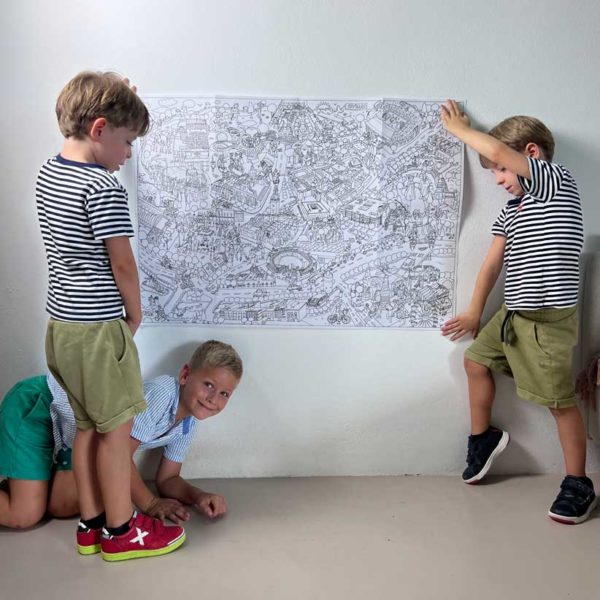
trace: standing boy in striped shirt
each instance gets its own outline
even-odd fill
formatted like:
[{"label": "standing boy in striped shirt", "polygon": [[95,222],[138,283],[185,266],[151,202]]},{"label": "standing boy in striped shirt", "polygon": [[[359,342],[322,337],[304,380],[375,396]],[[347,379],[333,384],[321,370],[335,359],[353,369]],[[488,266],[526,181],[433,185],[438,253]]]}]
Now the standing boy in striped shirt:
[{"label": "standing boy in striped shirt", "polygon": [[[566,473],[560,491],[547,514],[556,521],[571,524],[586,520],[597,503],[592,481],[585,475],[586,437],[583,421],[577,405],[571,371],[572,351],[577,339],[577,303],[579,283],[579,259],[583,244],[583,222],[579,196],[574,179],[564,167],[553,163],[554,142],[551,132],[536,118],[517,116],[504,120],[487,134],[471,129],[468,118],[454,101],[448,101],[441,111],[442,124],[449,132],[479,153],[482,165],[492,171],[498,185],[502,185],[512,196],[492,227],[493,241],[479,273],[469,308],[444,324],[441,332],[455,341],[470,331],[477,338],[465,353],[465,369],[468,379],[471,422],[466,469],[463,474],[464,483],[476,483],[484,477],[494,460],[508,445],[509,434],[490,425],[495,386],[491,371],[497,371],[514,377],[520,397],[549,408],[556,421],[565,461]],[[479,332],[480,320],[487,298],[505,264],[506,269],[505,304]]]},{"label": "standing boy in striped shirt", "polygon": [[130,158],[133,141],[149,129],[148,110],[127,81],[112,73],[83,72],[71,80],[60,93],[56,106],[59,127],[65,138],[62,153],[44,163],[39,173],[36,188],[37,208],[48,262],[49,278],[47,309],[50,316],[46,339],[46,355],[49,369],[67,392],[77,423],[73,452],[73,464],[82,521],[77,533],[79,551],[88,531],[104,527],[101,543],[103,559],[111,561],[165,554],[179,547],[186,537],[181,526],[165,527],[160,521],[132,511],[129,442],[133,417],[146,408],[138,356],[133,337],[141,321],[140,287],[136,264],[128,238],[133,236],[126,191],[113,174]]}]

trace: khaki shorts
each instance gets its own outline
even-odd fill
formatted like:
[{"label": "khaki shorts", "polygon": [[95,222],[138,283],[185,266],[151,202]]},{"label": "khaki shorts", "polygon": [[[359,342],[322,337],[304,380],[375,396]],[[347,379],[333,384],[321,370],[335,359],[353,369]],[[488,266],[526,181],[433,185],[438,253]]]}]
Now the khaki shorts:
[{"label": "khaki shorts", "polygon": [[551,408],[566,408],[577,404],[572,374],[572,351],[577,341],[578,325],[577,306],[561,309],[544,309],[525,311],[508,311],[506,305],[502,307],[485,326],[465,353],[467,358],[492,370],[504,373],[514,378],[517,386],[517,392],[520,397]]},{"label": "khaki shorts", "polygon": [[123,320],[87,323],[64,322],[51,319],[48,324],[46,339],[46,354],[48,367],[68,396],[79,429],[90,429],[94,426],[99,433],[106,433],[115,429],[146,409],[138,353],[129,328]]}]

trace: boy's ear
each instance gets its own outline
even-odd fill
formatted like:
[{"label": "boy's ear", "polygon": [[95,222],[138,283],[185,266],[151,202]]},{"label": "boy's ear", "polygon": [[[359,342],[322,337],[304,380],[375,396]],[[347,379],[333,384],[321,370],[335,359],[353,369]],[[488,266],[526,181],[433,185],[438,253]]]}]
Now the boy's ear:
[{"label": "boy's ear", "polygon": [[100,117],[91,122],[90,126],[89,135],[92,140],[97,141],[101,137],[104,130],[108,123],[105,117]]},{"label": "boy's ear", "polygon": [[180,385],[184,385],[190,372],[190,369],[188,364],[184,364],[179,373],[178,380]]},{"label": "boy's ear", "polygon": [[532,142],[531,142],[527,144],[525,148],[525,152],[526,156],[536,159],[538,159],[542,158],[542,153],[538,145]]}]

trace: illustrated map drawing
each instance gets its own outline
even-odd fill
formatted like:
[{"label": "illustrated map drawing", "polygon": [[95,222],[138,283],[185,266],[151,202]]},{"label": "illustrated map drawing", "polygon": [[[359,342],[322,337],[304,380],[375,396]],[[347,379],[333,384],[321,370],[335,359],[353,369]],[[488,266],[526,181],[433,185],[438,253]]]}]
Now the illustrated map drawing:
[{"label": "illustrated map drawing", "polygon": [[137,152],[137,238],[144,323],[218,324],[245,326],[385,328],[436,328],[454,313],[457,233],[462,199],[463,145],[440,128],[439,101],[377,100],[326,100],[176,96],[144,97],[152,117],[151,131],[140,140]]}]

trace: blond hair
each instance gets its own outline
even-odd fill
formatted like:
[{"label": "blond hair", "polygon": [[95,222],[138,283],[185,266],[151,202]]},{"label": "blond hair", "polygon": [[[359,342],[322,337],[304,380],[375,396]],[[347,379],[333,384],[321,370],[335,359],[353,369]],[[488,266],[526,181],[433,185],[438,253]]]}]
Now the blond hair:
[{"label": "blond hair", "polygon": [[[533,117],[525,116],[512,116],[502,121],[489,131],[489,135],[501,141],[518,152],[524,152],[528,143],[534,143],[538,146],[543,154],[544,159],[551,161],[553,157],[555,145],[553,136],[549,129],[539,120]],[[485,168],[489,168],[494,165],[490,160],[480,155],[480,164]]]},{"label": "blond hair", "polygon": [[189,367],[191,371],[196,371],[206,366],[214,368],[224,368],[229,370],[238,380],[241,379],[243,372],[243,365],[242,360],[238,353],[231,345],[215,340],[209,340],[198,346],[194,352],[189,362]]},{"label": "blond hair", "polygon": [[119,74],[111,72],[100,72],[84,71],[75,76],[61,91],[56,104],[56,113],[60,130],[65,138],[83,139],[88,132],[89,124],[102,116],[114,127],[126,127],[137,132],[138,136],[144,136],[149,129],[150,121],[148,110],[142,101]]}]

